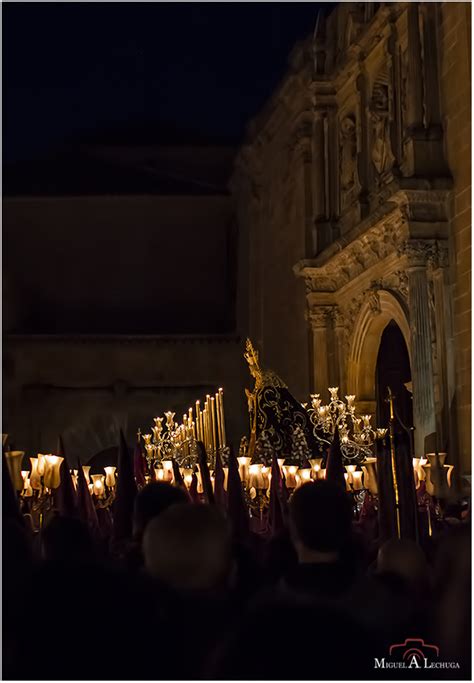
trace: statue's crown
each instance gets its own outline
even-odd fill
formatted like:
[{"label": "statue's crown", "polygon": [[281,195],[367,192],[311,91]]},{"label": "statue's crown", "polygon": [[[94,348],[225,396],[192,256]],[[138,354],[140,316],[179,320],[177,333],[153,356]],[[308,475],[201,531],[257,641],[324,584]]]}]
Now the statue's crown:
[{"label": "statue's crown", "polygon": [[259,356],[258,351],[254,348],[252,343],[248,337],[246,343],[246,348],[244,356],[247,361],[249,365],[257,366],[258,368],[259,362]]}]

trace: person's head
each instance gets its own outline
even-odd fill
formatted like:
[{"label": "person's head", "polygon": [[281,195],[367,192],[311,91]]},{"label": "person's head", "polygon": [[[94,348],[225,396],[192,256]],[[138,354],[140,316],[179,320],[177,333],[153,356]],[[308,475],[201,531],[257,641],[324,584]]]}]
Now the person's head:
[{"label": "person's head", "polygon": [[143,550],[146,568],[149,574],[158,579],[171,588],[187,591],[217,589],[225,586],[230,577],[232,565],[232,554],[231,531],[227,521],[216,507],[202,504],[179,504],[172,506],[150,522],[145,531],[143,541]]},{"label": "person's head", "polygon": [[156,481],[148,484],[140,490],[135,499],[133,525],[133,531],[134,537],[139,539],[142,537],[148,523],[172,505],[182,503],[186,503],[188,499],[185,492],[181,488],[173,486],[169,483]]},{"label": "person's head", "polygon": [[305,484],[296,490],[290,500],[290,534],[300,562],[323,560],[337,559],[351,540],[351,531],[352,511],[350,501],[346,493],[335,484],[324,480]]},{"label": "person's head", "polygon": [[80,520],[57,515],[52,518],[42,530],[40,538],[41,557],[45,562],[74,564],[81,563],[93,560],[95,555],[95,546],[88,527]]},{"label": "person's head", "polygon": [[429,584],[430,572],[426,557],[421,547],[413,541],[408,539],[394,539],[387,540],[380,548],[377,559],[377,573],[396,576],[403,580],[407,585],[417,589]]}]

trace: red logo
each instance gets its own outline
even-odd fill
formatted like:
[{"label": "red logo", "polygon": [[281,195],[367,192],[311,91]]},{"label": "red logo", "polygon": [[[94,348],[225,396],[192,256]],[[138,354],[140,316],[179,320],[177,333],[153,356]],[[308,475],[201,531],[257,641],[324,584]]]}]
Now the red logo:
[{"label": "red logo", "polygon": [[439,647],[435,645],[425,643],[424,639],[416,638],[407,638],[404,643],[390,645],[389,656],[396,656],[400,657],[404,660],[410,659],[414,656],[422,660],[427,657],[433,656],[434,655],[439,656]]}]

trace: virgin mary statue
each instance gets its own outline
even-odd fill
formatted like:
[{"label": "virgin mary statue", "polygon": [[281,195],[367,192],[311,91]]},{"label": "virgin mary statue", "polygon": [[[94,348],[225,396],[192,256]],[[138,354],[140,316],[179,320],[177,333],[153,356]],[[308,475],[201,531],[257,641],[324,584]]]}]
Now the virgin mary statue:
[{"label": "virgin mary statue", "polygon": [[266,438],[275,452],[280,456],[290,456],[296,427],[300,427],[304,434],[310,452],[316,452],[316,446],[309,416],[302,404],[293,397],[285,384],[278,375],[271,370],[262,369],[259,362],[259,353],[247,338],[244,356],[249,366],[249,371],[256,381],[253,391],[246,389],[250,420],[250,435],[248,455],[253,457],[257,440],[262,436]]}]

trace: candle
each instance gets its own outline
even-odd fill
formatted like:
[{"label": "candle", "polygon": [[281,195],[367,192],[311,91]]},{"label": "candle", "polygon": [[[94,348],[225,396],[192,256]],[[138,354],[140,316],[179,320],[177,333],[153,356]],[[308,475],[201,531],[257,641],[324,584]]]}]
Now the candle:
[{"label": "candle", "polygon": [[361,471],[354,471],[352,474],[352,485],[354,490],[361,490],[363,487],[362,480],[362,476],[363,472]]},{"label": "candle", "polygon": [[114,488],[116,484],[116,479],[115,475],[116,467],[110,466],[104,468],[106,476],[105,479],[105,485],[109,488]]},{"label": "candle", "polygon": [[40,476],[38,472],[38,458],[31,457],[30,460],[31,464],[31,468],[30,483],[31,487],[36,490],[41,490],[41,483]]},{"label": "candle", "polygon": [[311,472],[312,472],[311,468],[303,468],[298,470],[298,474],[300,478],[302,483],[305,483],[311,481]]},{"label": "candle", "polygon": [[265,488],[265,482],[262,473],[263,464],[251,464],[249,467],[249,486],[257,489],[261,489]]},{"label": "candle", "polygon": [[215,397],[216,418],[217,426],[217,438],[218,440],[217,445],[218,447],[222,445],[221,419],[220,402],[220,394],[216,392]]},{"label": "candle", "polygon": [[162,463],[163,469],[165,474],[164,475],[164,480],[167,481],[171,481],[173,477],[173,462],[170,460],[163,460]]},{"label": "candle", "polygon": [[154,468],[155,476],[157,481],[164,481],[165,475],[165,470],[161,468]]},{"label": "candle", "polygon": [[202,436],[200,430],[200,403],[198,399],[195,404],[196,420],[196,439],[202,441]]},{"label": "candle", "polygon": [[348,479],[349,475],[347,472],[343,474],[345,475],[344,476],[346,484],[346,491],[348,491],[350,492],[351,490]]},{"label": "candle", "polygon": [[98,498],[102,498],[105,494],[104,475],[96,474],[95,475],[91,475],[94,495]]},{"label": "candle", "polygon": [[211,397],[210,399],[211,411],[211,424],[212,438],[213,450],[215,450],[217,446],[216,427],[215,401],[215,397]]},{"label": "candle", "polygon": [[82,467],[86,481],[86,482],[89,486],[90,482],[89,472],[90,470],[90,466],[82,466]]},{"label": "candle", "polygon": [[24,451],[10,451],[5,454],[6,463],[10,474],[13,485],[16,491],[22,491],[24,487],[24,483],[23,478],[21,474],[21,468],[24,455]]},{"label": "candle", "polygon": [[65,458],[55,455],[45,455],[45,462],[44,483],[46,488],[53,489],[58,488],[60,484],[60,467],[64,459]]},{"label": "candle", "polygon": [[221,415],[221,426],[222,442],[222,446],[225,447],[226,445],[225,419],[225,418],[223,398],[223,389],[219,387],[219,394],[220,398],[219,403]]},{"label": "candle", "polygon": [[45,455],[43,454],[38,454],[38,467],[37,469],[39,476],[44,476],[45,468]]},{"label": "candle", "polygon": [[249,473],[249,468],[251,461],[251,457],[243,456],[237,458],[239,465],[239,471],[240,477],[242,482],[248,483]]}]

